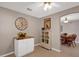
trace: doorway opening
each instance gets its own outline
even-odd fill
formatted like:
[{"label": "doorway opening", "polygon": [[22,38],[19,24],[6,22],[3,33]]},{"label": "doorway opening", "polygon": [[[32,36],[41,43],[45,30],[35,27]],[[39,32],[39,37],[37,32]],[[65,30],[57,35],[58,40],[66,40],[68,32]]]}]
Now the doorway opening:
[{"label": "doorway opening", "polygon": [[[62,50],[68,49],[69,50],[69,52],[72,51],[73,47],[75,48],[75,47],[79,47],[79,44],[78,43],[79,43],[79,13],[72,13],[72,14],[65,15],[60,18],[61,19],[61,22],[60,21],[61,25],[60,25],[60,28],[61,28],[60,41],[61,41],[61,48]],[[71,48],[72,48],[72,49]],[[75,49],[74,50],[75,50]]]}]

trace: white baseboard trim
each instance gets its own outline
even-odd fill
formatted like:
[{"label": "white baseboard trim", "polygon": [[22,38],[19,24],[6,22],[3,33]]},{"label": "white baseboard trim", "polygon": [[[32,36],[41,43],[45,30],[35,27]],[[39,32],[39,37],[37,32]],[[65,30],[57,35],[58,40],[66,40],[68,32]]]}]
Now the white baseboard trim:
[{"label": "white baseboard trim", "polygon": [[[0,56],[0,57],[4,57],[14,53],[14,51],[13,51],[11,52],[10,52]],[[40,45],[40,43],[39,43],[37,44],[33,45],[36,46]]]},{"label": "white baseboard trim", "polygon": [[10,52],[0,56],[0,57],[4,57],[14,53],[14,51],[13,51],[11,52]]},{"label": "white baseboard trim", "polygon": [[39,43],[37,44],[33,45],[36,46],[40,45],[40,43]]},{"label": "white baseboard trim", "polygon": [[61,52],[62,51],[54,48],[51,49],[57,52]]}]

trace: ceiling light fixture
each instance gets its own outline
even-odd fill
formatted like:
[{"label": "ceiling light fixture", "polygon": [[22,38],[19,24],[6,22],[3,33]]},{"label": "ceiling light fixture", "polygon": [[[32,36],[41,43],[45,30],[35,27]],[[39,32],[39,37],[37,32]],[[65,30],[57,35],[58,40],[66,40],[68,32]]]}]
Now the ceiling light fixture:
[{"label": "ceiling light fixture", "polygon": [[44,2],[44,9],[46,12],[49,8],[50,10],[52,6],[51,3],[52,2]]},{"label": "ceiling light fixture", "polygon": [[64,21],[64,23],[68,23],[68,21],[67,16]]}]

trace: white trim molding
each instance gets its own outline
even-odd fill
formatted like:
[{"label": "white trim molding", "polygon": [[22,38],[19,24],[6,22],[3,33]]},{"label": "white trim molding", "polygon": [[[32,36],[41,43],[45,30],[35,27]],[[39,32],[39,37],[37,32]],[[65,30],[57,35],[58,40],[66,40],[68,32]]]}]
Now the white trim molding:
[{"label": "white trim molding", "polygon": [[13,51],[11,52],[10,52],[0,56],[0,57],[4,57],[14,53],[14,51]]},{"label": "white trim molding", "polygon": [[51,49],[57,52],[61,52],[62,51],[54,48]]},{"label": "white trim molding", "polygon": [[41,44],[39,43],[38,43],[33,46],[39,46]]},{"label": "white trim molding", "polygon": [[[0,56],[0,57],[4,57],[14,53],[14,51],[13,51],[11,52],[10,52]],[[61,52],[62,51],[54,48],[51,49],[57,52]],[[40,44],[35,44],[35,46],[37,46],[41,44],[39,43]]]},{"label": "white trim molding", "polygon": [[[14,51],[7,53],[0,56],[0,57],[4,57],[14,53]],[[39,43],[38,43],[33,46],[37,46],[41,44]]]}]

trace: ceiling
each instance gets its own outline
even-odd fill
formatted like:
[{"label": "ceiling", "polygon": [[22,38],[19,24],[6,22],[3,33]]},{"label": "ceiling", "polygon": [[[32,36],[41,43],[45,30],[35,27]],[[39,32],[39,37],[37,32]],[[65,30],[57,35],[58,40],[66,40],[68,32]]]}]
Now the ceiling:
[{"label": "ceiling", "polygon": [[[0,2],[0,7],[2,7],[10,9],[18,12],[23,13],[27,15],[29,15],[39,18],[52,14],[65,10],[79,5],[79,3],[77,2],[52,2],[52,8],[50,10],[44,11],[43,7],[44,9],[43,2]],[[31,12],[31,10],[27,10],[27,8],[33,9],[32,10]]]},{"label": "ceiling", "polygon": [[70,21],[68,22],[75,21],[79,20],[79,13],[75,13],[67,15],[66,15],[62,17],[61,18],[61,22],[65,22],[64,21],[66,17],[68,21]]}]

